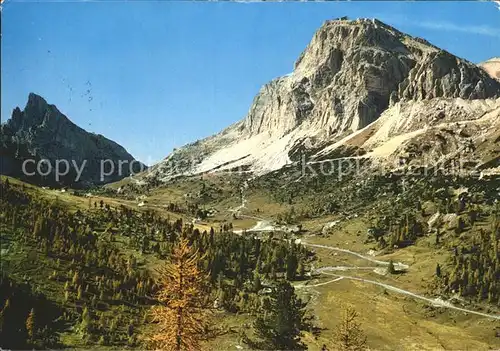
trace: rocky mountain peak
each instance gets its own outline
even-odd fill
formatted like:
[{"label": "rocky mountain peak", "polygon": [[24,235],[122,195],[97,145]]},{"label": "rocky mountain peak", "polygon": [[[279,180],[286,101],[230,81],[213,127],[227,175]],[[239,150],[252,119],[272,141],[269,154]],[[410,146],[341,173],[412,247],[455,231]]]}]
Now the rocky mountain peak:
[{"label": "rocky mountain peak", "polygon": [[373,122],[389,105],[401,100],[417,100],[441,97],[448,98],[481,99],[500,96],[500,85],[476,66],[434,46],[425,40],[407,35],[380,21],[373,19],[348,20],[344,18],[326,22],[316,33],[296,62],[294,71],[290,75],[276,79],[263,87],[255,99],[243,126],[251,136],[264,132],[282,135],[304,123],[313,123],[317,129],[327,130],[327,134],[342,134],[348,131],[355,131]]},{"label": "rocky mountain peak", "polygon": [[49,105],[43,97],[34,93],[29,93],[28,100],[23,111],[22,112],[18,106],[13,110],[11,119],[7,121],[8,127],[14,130],[28,130],[29,128],[33,128],[43,124],[44,125],[59,123],[71,123],[57,108],[55,105]]},{"label": "rocky mountain peak", "polygon": [[[263,173],[278,169],[292,162],[294,150],[320,150],[330,145],[321,155],[325,155],[348,138],[378,122],[377,126],[386,125],[372,142],[362,147],[372,148],[397,133],[414,132],[433,122],[432,118],[456,120],[474,119],[489,112],[495,115],[500,95],[500,81],[494,79],[478,66],[437,47],[425,40],[408,35],[376,19],[362,19],[352,20],[341,18],[325,22],[318,30],[296,61],[292,72],[285,76],[274,79],[263,86],[255,97],[246,117],[218,134],[176,151],[157,167],[160,174],[163,166],[174,160],[195,156],[202,161],[189,171],[196,173],[244,166],[258,173]],[[367,138],[356,144],[357,148],[367,142]]]},{"label": "rocky mountain peak", "polygon": [[[24,111],[17,107],[13,110],[12,117],[2,127],[2,133],[0,142],[2,161],[1,173],[21,175],[21,164],[24,159],[46,159],[53,163],[57,160],[65,160],[71,163],[86,164],[79,184],[71,184],[74,179],[73,174],[69,175],[66,183],[74,185],[84,185],[114,181],[129,175],[132,169],[137,171],[145,166],[136,161],[122,146],[100,135],[88,132],[76,125],[53,105],[49,104],[44,98],[34,93],[30,93]],[[128,166],[121,168],[115,167],[115,172],[101,179],[100,165],[103,160],[109,160],[116,164],[122,162]],[[133,161],[135,166],[128,167]]]},{"label": "rocky mountain peak", "polygon": [[[307,63],[313,64],[325,58],[329,55],[332,50],[340,50],[344,51],[354,47],[371,48],[377,48],[381,50],[405,54],[409,54],[410,52],[404,43],[404,39],[411,37],[384,23],[375,19],[365,19],[349,20],[345,18],[326,21],[318,30],[309,45],[300,56],[295,65],[296,69],[303,65],[308,66]],[[439,50],[425,40],[413,38],[411,38],[420,42],[428,49]]]},{"label": "rocky mountain peak", "polygon": [[50,106],[44,98],[34,93],[30,93],[28,97],[27,103],[24,109],[24,114],[27,118],[36,119],[40,119],[44,117],[46,113],[52,110],[57,110],[54,105]]},{"label": "rocky mountain peak", "polygon": [[27,100],[26,108],[36,108],[43,109],[47,107],[48,105],[47,101],[41,96],[35,93],[31,92],[28,97],[28,102]]}]

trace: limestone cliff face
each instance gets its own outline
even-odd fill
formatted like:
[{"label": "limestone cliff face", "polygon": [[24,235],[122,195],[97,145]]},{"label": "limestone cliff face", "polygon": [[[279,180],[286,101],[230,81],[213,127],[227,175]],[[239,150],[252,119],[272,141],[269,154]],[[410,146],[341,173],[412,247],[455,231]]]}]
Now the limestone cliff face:
[{"label": "limestone cliff face", "polygon": [[[467,61],[454,56],[422,39],[409,36],[377,20],[365,19],[353,20],[339,19],[326,22],[316,33],[309,44],[297,60],[292,73],[273,80],[262,87],[254,99],[247,115],[243,120],[218,134],[176,151],[164,162],[157,165],[150,176],[165,179],[173,172],[164,171],[171,160],[183,158],[187,155],[203,155],[200,161],[193,162],[188,174],[241,167],[259,174],[278,169],[291,162],[290,155],[293,150],[308,148],[316,150],[334,145],[350,135],[376,122],[387,111],[400,126],[399,133],[405,133],[406,122],[414,113],[413,106],[424,116],[429,101],[434,106],[439,100],[445,105],[469,106],[474,100],[489,101],[481,113],[486,113],[496,105],[500,96],[500,81],[494,79],[481,68]],[[423,118],[419,123],[424,127],[428,122]],[[396,105],[405,109],[395,109]]]},{"label": "limestone cliff face", "polygon": [[440,51],[428,55],[411,70],[408,76],[399,88],[399,96],[404,99],[411,99],[415,100],[441,97],[448,98],[461,98],[470,100],[479,99],[495,98],[499,96],[499,83],[487,75],[475,65],[466,61],[460,59],[444,51]]},{"label": "limestone cliff face", "polygon": [[[78,185],[87,185],[118,180],[129,175],[130,171],[128,164],[135,160],[122,146],[102,136],[87,132],[72,122],[53,105],[48,104],[41,96],[31,93],[24,109],[15,108],[10,119],[2,126],[2,172],[21,176],[20,161],[30,157],[36,160],[47,159],[54,165],[56,160],[66,160],[70,162],[74,162],[80,166],[86,159],[86,165]],[[115,172],[101,180],[100,176],[101,160],[112,160],[116,166]],[[67,185],[73,185],[74,173],[64,178]],[[118,172],[118,161],[123,161],[122,174]],[[134,166],[137,170],[143,165],[136,161]],[[52,176],[47,176],[47,181],[54,180]],[[105,168],[106,172],[110,171],[110,167]],[[8,162],[9,167],[5,167]]]},{"label": "limestone cliff face", "polygon": [[358,130],[373,122],[392,103],[402,100],[416,100],[438,98],[484,99],[499,96],[500,85],[485,74],[481,69],[442,50],[421,39],[410,37],[379,21],[362,19],[354,21],[336,20],[326,22],[317,32],[308,46],[298,59],[291,75],[274,80],[263,87],[255,99],[245,120],[245,128],[250,135],[264,133],[283,135],[305,122],[309,122],[329,135]]}]

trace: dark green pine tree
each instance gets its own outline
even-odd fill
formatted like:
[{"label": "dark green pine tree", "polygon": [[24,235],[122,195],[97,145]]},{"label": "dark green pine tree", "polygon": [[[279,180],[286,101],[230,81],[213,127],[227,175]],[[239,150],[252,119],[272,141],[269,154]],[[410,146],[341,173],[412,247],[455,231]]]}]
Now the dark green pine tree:
[{"label": "dark green pine tree", "polygon": [[396,274],[396,270],[394,264],[392,260],[390,260],[387,270],[388,273],[391,274]]},{"label": "dark green pine tree", "polygon": [[441,276],[441,268],[439,264],[439,262],[436,267],[436,274],[435,272],[436,277],[440,278]]},{"label": "dark green pine tree", "polygon": [[298,260],[296,255],[294,251],[291,251],[287,257],[286,268],[286,276],[287,280],[294,280],[296,276],[296,272],[298,267]]},{"label": "dark green pine tree", "polygon": [[286,281],[279,281],[270,295],[270,299],[265,301],[262,313],[254,323],[255,334],[258,340],[251,340],[247,337],[245,341],[251,347],[255,349],[268,350],[303,350],[307,349],[305,345],[301,340],[301,332],[311,327],[311,318],[306,315],[306,303],[299,299],[296,295],[293,287]]}]

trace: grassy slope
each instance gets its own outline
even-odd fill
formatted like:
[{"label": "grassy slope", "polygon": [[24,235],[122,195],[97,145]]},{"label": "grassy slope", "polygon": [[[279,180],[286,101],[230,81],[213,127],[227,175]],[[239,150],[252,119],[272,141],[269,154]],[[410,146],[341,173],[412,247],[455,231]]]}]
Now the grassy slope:
[{"label": "grassy slope", "polygon": [[[64,299],[64,283],[72,279],[66,275],[78,266],[66,260],[60,260],[60,264],[56,264],[56,260],[48,257],[31,242],[18,242],[17,237],[2,224],[2,235],[1,239],[2,255],[2,273],[6,273],[12,280],[20,282],[27,281],[34,287],[45,294],[49,300],[60,306],[65,306],[71,320],[63,322],[59,333],[60,341],[65,347],[84,348],[88,347],[75,328],[75,320],[79,318],[83,306],[88,303],[92,294],[86,294],[82,301],[77,301],[74,297],[77,291],[72,291],[73,298],[67,303]],[[88,199],[72,195],[68,192],[62,193],[56,190],[44,189],[30,185],[9,177],[9,182],[14,186],[24,186],[25,191],[31,195],[55,201],[70,210],[88,209]],[[105,308],[99,308],[103,313],[103,319],[108,320],[108,324],[117,319],[125,322],[138,315],[142,315],[146,310],[141,306],[131,306],[124,304],[108,303]],[[145,267],[156,263],[157,259],[152,255],[142,255],[127,248],[127,238],[116,235],[113,239],[113,245],[119,249],[120,253],[127,256],[132,253],[137,257],[138,267]],[[106,203],[116,205],[121,204],[109,198],[98,197],[91,200],[99,202],[102,198]],[[93,267],[83,267],[77,269],[93,278],[92,271]],[[118,331],[124,334],[126,333],[125,327],[118,322]],[[99,346],[94,343],[93,348],[99,347],[105,349],[113,346]],[[56,278],[49,278],[55,270]],[[106,228],[94,228],[97,232]],[[1,177],[2,183],[7,177]],[[101,211],[92,209],[91,211]]]}]

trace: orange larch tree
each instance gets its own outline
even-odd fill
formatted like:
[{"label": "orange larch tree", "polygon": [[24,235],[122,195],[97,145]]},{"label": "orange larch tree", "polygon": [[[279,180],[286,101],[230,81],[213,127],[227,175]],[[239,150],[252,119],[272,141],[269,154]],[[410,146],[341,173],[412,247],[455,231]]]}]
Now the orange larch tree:
[{"label": "orange larch tree", "polygon": [[191,247],[187,239],[182,239],[172,253],[170,262],[166,263],[157,270],[159,290],[156,296],[159,304],[152,307],[150,314],[155,325],[154,331],[147,338],[148,345],[155,349],[168,350],[200,350],[200,342],[208,337],[208,330],[210,309],[206,299],[207,293],[206,284],[208,277],[199,270],[198,266],[200,258],[198,252]]}]

